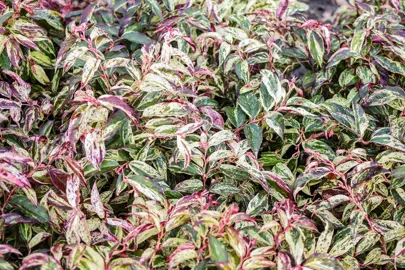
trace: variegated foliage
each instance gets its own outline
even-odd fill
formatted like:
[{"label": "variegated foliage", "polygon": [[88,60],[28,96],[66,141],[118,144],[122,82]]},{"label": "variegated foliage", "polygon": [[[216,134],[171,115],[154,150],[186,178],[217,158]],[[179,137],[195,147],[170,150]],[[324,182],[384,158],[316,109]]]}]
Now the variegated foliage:
[{"label": "variegated foliage", "polygon": [[405,15],[405,0],[373,0],[351,1],[351,5],[339,10],[332,25],[304,18],[307,5],[293,0],[105,0],[95,1],[45,0],[2,0],[0,4],[0,233],[0,269],[9,269],[380,269],[405,269],[405,117]]}]

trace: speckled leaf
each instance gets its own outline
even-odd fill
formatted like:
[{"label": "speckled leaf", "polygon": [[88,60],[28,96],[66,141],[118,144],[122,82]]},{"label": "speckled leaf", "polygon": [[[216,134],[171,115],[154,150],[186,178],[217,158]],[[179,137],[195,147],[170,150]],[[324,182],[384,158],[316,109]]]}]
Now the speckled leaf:
[{"label": "speckled leaf", "polygon": [[262,128],[256,124],[255,123],[251,123],[245,127],[244,130],[246,134],[249,144],[254,154],[257,156],[261,146],[263,138],[262,133]]},{"label": "speckled leaf", "polygon": [[239,105],[248,116],[252,119],[256,118],[260,111],[260,104],[257,98],[254,94],[250,93],[247,93],[247,94],[240,95],[238,99],[238,103]]},{"label": "speckled leaf", "polygon": [[307,45],[311,54],[311,57],[317,62],[320,67],[323,63],[323,59],[325,51],[324,43],[323,39],[321,35],[315,31],[312,31],[308,33],[307,37],[308,43]]},{"label": "speckled leaf", "polygon": [[354,52],[360,53],[363,47],[363,45],[365,38],[367,34],[367,31],[362,29],[363,30],[356,30],[354,33],[350,46],[350,50]]},{"label": "speckled leaf", "polygon": [[377,55],[373,58],[377,61],[377,63],[387,70],[394,73],[401,74],[401,75],[405,74],[405,64],[390,59],[386,57]]}]

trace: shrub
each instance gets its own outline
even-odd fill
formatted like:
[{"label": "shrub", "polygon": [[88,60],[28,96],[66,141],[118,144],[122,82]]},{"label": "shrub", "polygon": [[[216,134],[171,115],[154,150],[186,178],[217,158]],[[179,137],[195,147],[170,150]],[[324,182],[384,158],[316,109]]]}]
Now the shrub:
[{"label": "shrub", "polygon": [[405,268],[405,137],[405,78],[405,24],[404,19],[405,1],[363,0],[338,11],[333,25],[307,19],[301,14],[309,7],[297,1],[233,0],[214,1],[150,0],[79,1],[61,0],[2,0],[0,4],[0,210],[0,269],[390,269]]}]

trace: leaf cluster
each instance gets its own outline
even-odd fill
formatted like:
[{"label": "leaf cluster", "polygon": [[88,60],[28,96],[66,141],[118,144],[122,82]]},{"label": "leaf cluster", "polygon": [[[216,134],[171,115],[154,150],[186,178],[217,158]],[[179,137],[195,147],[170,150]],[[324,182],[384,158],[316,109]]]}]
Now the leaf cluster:
[{"label": "leaf cluster", "polygon": [[0,269],[7,269],[364,269],[405,269],[405,90],[405,0],[372,0],[354,1],[337,12],[333,25],[305,19],[306,4],[291,0],[193,0],[130,0],[70,1],[0,0],[0,246]]}]

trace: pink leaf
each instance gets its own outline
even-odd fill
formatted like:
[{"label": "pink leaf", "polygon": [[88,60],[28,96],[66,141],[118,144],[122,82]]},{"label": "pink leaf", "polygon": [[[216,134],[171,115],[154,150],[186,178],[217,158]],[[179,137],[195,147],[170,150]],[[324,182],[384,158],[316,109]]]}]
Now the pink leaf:
[{"label": "pink leaf", "polygon": [[218,126],[222,128],[224,127],[224,121],[221,115],[217,112],[211,108],[209,107],[201,107],[199,108],[202,113],[207,115],[211,119],[212,123],[213,124]]},{"label": "pink leaf", "polygon": [[34,123],[36,119],[35,110],[31,108],[28,108],[25,113],[25,125],[24,127],[26,131],[30,131],[31,130]]},{"label": "pink leaf", "polygon": [[14,101],[1,98],[0,99],[0,107],[3,109],[14,109],[12,108],[20,110],[21,106],[22,105]]},{"label": "pink leaf", "polygon": [[154,227],[155,226],[150,223],[146,223],[148,224],[143,224],[137,227],[133,230],[123,239],[122,243],[127,243],[135,238],[138,234]]},{"label": "pink leaf", "polygon": [[400,10],[400,4],[399,0],[390,0],[395,9],[398,11]]},{"label": "pink leaf", "polygon": [[56,60],[55,67],[55,68],[59,68],[59,66],[61,62],[67,53],[73,46],[76,42],[76,39],[73,35],[64,40],[60,46]]},{"label": "pink leaf", "polygon": [[188,250],[195,250],[195,246],[193,244],[189,243],[187,243],[180,245],[169,257],[168,259],[169,263],[169,269],[172,269],[177,266],[178,262],[176,262],[175,258],[181,253]]},{"label": "pink leaf", "polygon": [[20,251],[19,251],[15,248],[9,245],[5,244],[0,244],[0,253],[1,255],[9,253],[13,253],[17,254],[22,255]]},{"label": "pink leaf", "polygon": [[0,180],[13,185],[17,186],[21,188],[27,187],[31,187],[31,186],[28,180],[25,175],[21,173],[21,172],[11,165],[6,163],[0,163]]},{"label": "pink leaf", "polygon": [[28,38],[22,35],[18,34],[15,34],[13,35],[17,42],[26,47],[33,49],[38,50],[38,46],[31,40]]},{"label": "pink leaf", "polygon": [[83,11],[81,15],[81,19],[80,22],[81,24],[86,23],[89,21],[93,13],[96,6],[96,5],[92,4],[94,5],[90,5],[86,7]]},{"label": "pink leaf", "polygon": [[240,212],[240,213],[233,214],[230,218],[230,221],[235,223],[244,221],[245,222],[251,222],[256,225],[257,225],[256,220],[255,222],[254,218],[250,217],[248,214]]},{"label": "pink leaf", "polygon": [[29,101],[29,95],[31,91],[31,85],[23,80],[22,79],[19,75],[13,72],[8,70],[4,70],[3,72],[9,76],[14,80],[15,80],[12,84],[12,89],[14,93],[13,95],[20,100],[25,102]]},{"label": "pink leaf", "polygon": [[79,185],[80,187],[80,181],[78,177],[74,175],[70,177],[69,176],[67,183],[66,189],[66,193],[68,201],[73,208],[76,208],[79,202],[80,192]]},{"label": "pink leaf", "polygon": [[21,109],[11,108],[10,109],[10,115],[14,122],[19,126],[21,125],[19,123],[21,119]]},{"label": "pink leaf", "polygon": [[74,159],[68,156],[64,156],[63,159],[65,160],[66,164],[69,168],[69,169],[73,171],[76,176],[80,178],[84,185],[86,185],[86,181],[83,170],[82,166]]},{"label": "pink leaf", "polygon": [[276,174],[272,172],[267,171],[263,172],[263,173],[267,179],[271,180],[272,181],[277,184],[280,188],[287,192],[290,197],[292,197],[292,193],[291,190],[287,184]]},{"label": "pink leaf", "polygon": [[5,224],[8,225],[14,225],[22,223],[37,223],[37,220],[30,218],[24,217],[19,214],[15,213],[8,213],[0,216],[4,221]]},{"label": "pink leaf", "polygon": [[285,253],[283,252],[279,252],[278,254],[277,269],[284,270],[288,270],[292,269],[291,264],[291,260],[289,256]]},{"label": "pink leaf", "polygon": [[288,7],[289,3],[289,1],[288,0],[284,0],[280,2],[277,9],[276,13],[276,17],[280,19],[282,18],[286,11]]},{"label": "pink leaf", "polygon": [[76,144],[79,139],[81,135],[79,132],[79,127],[81,120],[81,115],[78,116],[70,120],[69,123],[68,129],[66,134],[67,138],[68,141],[70,142],[73,152],[76,152]]},{"label": "pink leaf", "polygon": [[314,222],[310,219],[306,217],[302,216],[301,218],[293,222],[294,226],[295,226],[306,229],[311,231],[318,232],[318,230]]},{"label": "pink leaf", "polygon": [[178,135],[183,135],[187,134],[192,133],[201,127],[204,124],[201,122],[197,122],[195,123],[191,123],[184,126],[179,129],[176,133]]},{"label": "pink leaf", "polygon": [[[28,269],[32,269],[34,267],[45,265],[49,266],[51,265],[53,266],[55,270],[59,270],[63,269],[55,260],[54,258],[49,255],[42,253],[32,253],[23,259],[23,263],[19,269],[22,270]],[[50,261],[53,264],[49,264]]]},{"label": "pink leaf", "polygon": [[80,226],[79,221],[80,223],[80,219],[76,212],[72,211],[68,219],[66,226],[66,231],[65,236],[68,243],[69,244],[79,244],[80,242],[79,228]]},{"label": "pink leaf", "polygon": [[180,154],[182,154],[184,159],[184,169],[185,169],[189,166],[191,159],[191,152],[190,147],[186,141],[180,136],[177,136],[177,146],[179,150]]},{"label": "pink leaf", "polygon": [[6,43],[6,48],[7,54],[9,58],[11,63],[15,68],[20,69],[19,66],[19,62],[22,57],[22,53],[19,44],[13,40],[9,39]]},{"label": "pink leaf", "polygon": [[9,83],[2,81],[0,81],[0,91],[1,95],[5,96],[6,97],[11,98],[12,94],[12,90],[9,84]]},{"label": "pink leaf", "polygon": [[327,47],[327,54],[331,53],[330,52],[331,47],[331,43],[330,32],[327,26],[323,26],[321,27],[324,35],[323,34]]},{"label": "pink leaf", "polygon": [[91,194],[91,203],[94,208],[96,213],[99,217],[103,219],[105,216],[105,214],[103,204],[100,198],[100,196],[97,187],[96,182],[95,182],[92,189]]},{"label": "pink leaf", "polygon": [[66,191],[66,182],[70,175],[67,173],[59,169],[53,168],[51,168],[48,172],[52,183],[57,189],[65,193]]},{"label": "pink leaf", "polygon": [[134,230],[135,227],[129,222],[126,220],[121,219],[117,218],[107,218],[107,224],[108,224],[112,226],[117,226],[121,227],[127,231],[131,231]]},{"label": "pink leaf", "polygon": [[115,108],[120,110],[123,111],[137,126],[138,122],[135,116],[135,112],[121,97],[110,95],[103,95],[98,98],[98,102],[102,105],[106,107],[111,110]]},{"label": "pink leaf", "polygon": [[100,130],[93,129],[93,130],[86,134],[85,140],[84,142],[84,146],[86,154],[86,157],[91,164],[96,168],[99,169],[99,166],[103,160],[105,155],[105,147],[102,134]]},{"label": "pink leaf", "polygon": [[29,157],[27,157],[17,153],[8,151],[6,152],[1,152],[0,150],[0,160],[7,161],[5,162],[12,163],[16,162],[18,163],[27,164],[31,166],[33,166],[34,165],[33,160]]}]

